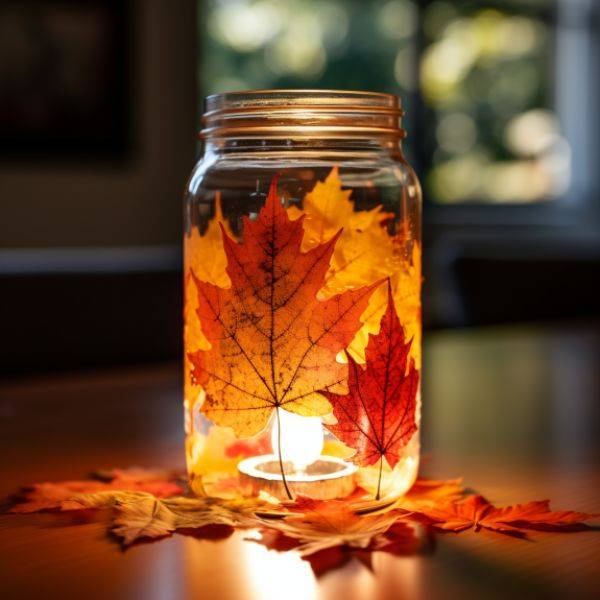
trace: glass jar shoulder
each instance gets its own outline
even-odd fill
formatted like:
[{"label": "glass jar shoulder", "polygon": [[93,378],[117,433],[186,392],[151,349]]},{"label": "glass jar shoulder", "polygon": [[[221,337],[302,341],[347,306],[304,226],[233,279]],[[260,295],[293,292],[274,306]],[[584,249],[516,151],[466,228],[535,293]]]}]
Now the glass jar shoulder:
[{"label": "glass jar shoulder", "polygon": [[379,206],[399,218],[406,217],[407,212],[420,212],[421,190],[419,182],[413,170],[399,153],[395,156],[388,153],[322,157],[304,157],[280,155],[223,155],[208,153],[197,162],[186,187],[186,227],[197,221],[193,213],[198,212],[205,214],[214,213],[214,203],[217,198],[224,213],[246,214],[257,213],[264,202],[270,185],[274,178],[278,178],[278,185],[286,204],[302,208],[304,200],[320,183],[335,181],[346,192],[357,210],[367,210]]},{"label": "glass jar shoulder", "polygon": [[248,155],[243,153],[233,154],[205,153],[196,163],[186,186],[186,194],[194,196],[203,188],[212,188],[225,177],[238,185],[246,179],[263,178],[270,179],[274,174],[285,175],[284,179],[292,179],[296,177],[303,180],[311,180],[309,173],[318,174],[336,167],[341,175],[352,175],[355,183],[364,185],[401,186],[415,185],[417,178],[413,170],[401,153],[392,154],[383,153],[357,153],[350,155],[339,154],[326,157],[321,156],[313,157],[309,155],[305,157],[283,153],[258,154]]}]

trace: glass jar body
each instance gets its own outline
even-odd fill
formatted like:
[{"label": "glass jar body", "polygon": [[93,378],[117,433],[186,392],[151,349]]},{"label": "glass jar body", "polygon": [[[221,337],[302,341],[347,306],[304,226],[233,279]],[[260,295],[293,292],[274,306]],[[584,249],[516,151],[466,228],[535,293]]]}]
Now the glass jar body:
[{"label": "glass jar body", "polygon": [[[255,140],[248,144],[234,140],[208,141],[186,187],[184,248],[185,308],[184,350],[186,457],[191,487],[195,493],[222,496],[234,493],[257,493],[257,488],[240,476],[240,461],[269,454],[286,461],[294,443],[286,445],[286,420],[291,412],[306,420],[314,414],[307,408],[288,401],[290,388],[306,389],[313,374],[324,386],[318,403],[324,438],[321,454],[352,463],[355,450],[337,433],[333,402],[361,391],[349,381],[351,367],[358,379],[368,370],[369,346],[374,356],[391,296],[406,346],[405,374],[411,369],[421,374],[421,196],[419,182],[397,146],[390,148],[370,140],[330,141]],[[378,455],[360,460],[350,485],[327,490],[334,497],[351,493],[356,485],[379,497],[403,494],[416,479],[419,457],[420,387],[415,393],[414,430],[405,436],[391,461]],[[346,321],[336,349],[335,381],[328,381],[322,353],[311,362],[311,349],[330,337],[330,323],[318,325],[316,316],[327,301],[365,290],[361,306],[355,306],[352,326]],[[248,271],[265,269],[271,252],[277,253],[281,273],[271,275],[271,297],[265,289],[252,288],[252,274],[242,283]],[[276,286],[293,277],[295,303],[284,306],[272,301]],[[268,224],[282,229],[272,235],[288,241],[273,248],[261,246],[257,228]],[[371,437],[356,421],[355,434],[365,433],[365,444],[381,426],[380,444],[384,444],[383,422],[372,423]],[[321,497],[291,480],[285,487],[288,497],[298,492]],[[371,413],[385,409],[385,398],[376,398],[371,404]],[[264,314],[247,300],[249,293],[261,298]],[[273,399],[262,407],[261,384]],[[303,269],[305,256],[315,256],[313,268]],[[299,446],[309,445],[306,430],[300,431]],[[271,335],[277,319],[283,324],[275,336]],[[283,210],[269,222],[267,211]],[[228,405],[212,396],[226,393]],[[273,427],[280,437],[277,449]],[[248,335],[247,328],[256,328],[255,335]],[[293,305],[294,315],[286,312]]]}]

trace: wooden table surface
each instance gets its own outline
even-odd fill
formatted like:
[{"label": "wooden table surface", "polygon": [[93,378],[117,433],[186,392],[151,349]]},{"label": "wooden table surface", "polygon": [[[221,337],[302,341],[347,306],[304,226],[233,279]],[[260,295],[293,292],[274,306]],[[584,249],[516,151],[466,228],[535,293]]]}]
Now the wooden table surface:
[{"label": "wooden table surface", "polygon": [[[208,541],[179,536],[122,551],[106,535],[106,516],[85,523],[70,515],[0,515],[0,598],[12,599],[30,598],[185,599],[252,600],[412,598],[598,598],[600,593],[600,533],[596,531],[564,534],[534,533],[529,541],[510,539],[486,532],[438,535],[435,551],[429,555],[401,558],[376,553],[373,573],[355,561],[316,580],[308,564],[292,553],[279,554],[245,540],[242,533],[223,541]],[[523,327],[435,333],[427,337],[424,366],[424,473],[436,477],[464,476],[466,484],[498,503],[551,498],[553,507],[600,512],[598,453],[600,382],[600,329],[593,325],[550,328]],[[120,466],[183,466],[183,449],[179,367],[173,364],[13,381],[0,385],[0,495],[13,493],[21,483],[82,477],[93,469]]]}]

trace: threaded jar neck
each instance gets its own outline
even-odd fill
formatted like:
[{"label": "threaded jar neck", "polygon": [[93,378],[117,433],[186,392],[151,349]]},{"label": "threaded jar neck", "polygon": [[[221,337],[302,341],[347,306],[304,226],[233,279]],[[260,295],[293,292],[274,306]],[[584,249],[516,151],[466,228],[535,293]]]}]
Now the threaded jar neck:
[{"label": "threaded jar neck", "polygon": [[396,144],[406,135],[399,122],[403,113],[399,98],[390,94],[369,92],[326,90],[257,90],[210,95],[206,100],[200,137],[205,140],[232,139],[304,139],[308,138],[327,139],[372,139]]}]

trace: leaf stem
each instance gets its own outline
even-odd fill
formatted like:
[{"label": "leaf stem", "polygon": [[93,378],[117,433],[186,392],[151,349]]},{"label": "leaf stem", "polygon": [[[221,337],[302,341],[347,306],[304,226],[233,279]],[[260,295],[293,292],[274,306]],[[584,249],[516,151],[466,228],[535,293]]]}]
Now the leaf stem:
[{"label": "leaf stem", "polygon": [[376,495],[376,500],[380,500],[381,484],[382,478],[383,458],[383,453],[380,458],[379,470],[378,483]]},{"label": "leaf stem", "polygon": [[277,429],[277,438],[278,454],[280,469],[282,477],[283,484],[287,495],[290,500],[293,500],[293,497],[289,488],[286,478],[284,470],[284,466],[282,458],[281,433],[280,407],[278,406],[276,407]]}]

